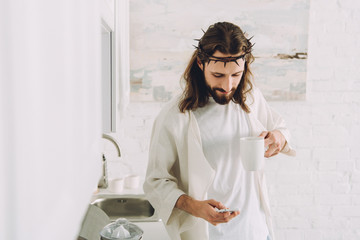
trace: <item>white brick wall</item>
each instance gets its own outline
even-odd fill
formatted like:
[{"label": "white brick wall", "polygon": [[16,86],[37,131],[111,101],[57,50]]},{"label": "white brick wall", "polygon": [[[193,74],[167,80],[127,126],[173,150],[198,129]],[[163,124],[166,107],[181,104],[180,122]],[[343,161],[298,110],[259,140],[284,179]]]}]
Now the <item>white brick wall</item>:
[{"label": "white brick wall", "polygon": [[[297,150],[297,157],[293,158],[278,156],[268,161],[267,168],[268,185],[276,229],[276,234],[279,240],[329,240],[333,239],[356,240],[360,239],[360,98],[360,2],[356,0],[351,1],[321,0],[312,0],[310,12],[309,56],[308,61],[307,100],[300,102],[269,102],[272,106],[284,116],[292,133],[292,144]],[[125,161],[132,166],[130,171],[144,176],[147,163],[147,152],[153,119],[161,108],[162,103],[131,103],[129,107],[128,116],[123,122],[120,142]]]}]

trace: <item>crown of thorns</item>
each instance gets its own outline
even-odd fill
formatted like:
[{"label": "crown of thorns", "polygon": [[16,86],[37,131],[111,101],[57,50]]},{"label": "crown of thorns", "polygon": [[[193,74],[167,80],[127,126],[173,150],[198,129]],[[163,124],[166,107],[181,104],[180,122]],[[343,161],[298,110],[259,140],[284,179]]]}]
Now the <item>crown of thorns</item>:
[{"label": "crown of thorns", "polygon": [[209,54],[205,51],[203,49],[201,43],[201,39],[194,39],[194,40],[199,42],[198,45],[198,46],[193,45],[198,51],[198,57],[199,55],[203,55],[207,58],[207,62],[208,64],[212,61],[214,61],[214,63],[221,62],[225,63],[224,64],[224,67],[226,67],[226,63],[230,62],[234,62],[239,66],[240,66],[237,60],[241,59],[245,60],[245,58],[246,54],[251,53],[252,48],[254,45],[255,44],[251,44],[250,39],[251,41],[252,37],[246,40],[248,41],[250,47],[245,51],[245,53],[239,56],[221,57],[216,57]]}]

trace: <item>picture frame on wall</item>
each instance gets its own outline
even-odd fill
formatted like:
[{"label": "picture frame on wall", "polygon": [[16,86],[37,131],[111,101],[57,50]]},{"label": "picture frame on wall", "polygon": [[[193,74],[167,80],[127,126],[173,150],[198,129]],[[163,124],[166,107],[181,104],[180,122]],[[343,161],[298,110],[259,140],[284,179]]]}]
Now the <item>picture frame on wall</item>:
[{"label": "picture frame on wall", "polygon": [[131,101],[167,101],[176,95],[182,92],[181,77],[197,43],[194,39],[202,38],[203,33],[211,24],[221,21],[231,22],[239,26],[254,43],[253,52],[255,59],[251,66],[255,85],[260,88],[265,97],[269,101],[300,101],[306,99],[307,50],[308,40],[309,10],[309,0],[297,0],[291,1],[279,0],[263,1],[259,0],[253,1],[206,1],[202,0],[194,2],[189,0],[180,1],[130,1],[131,24],[130,35],[130,85],[131,91],[130,95]]}]

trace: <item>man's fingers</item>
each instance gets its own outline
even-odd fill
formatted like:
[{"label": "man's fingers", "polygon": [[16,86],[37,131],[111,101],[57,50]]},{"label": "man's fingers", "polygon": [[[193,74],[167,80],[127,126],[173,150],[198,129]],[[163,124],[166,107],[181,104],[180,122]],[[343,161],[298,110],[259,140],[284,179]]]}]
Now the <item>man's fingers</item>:
[{"label": "man's fingers", "polygon": [[275,137],[273,133],[272,132],[268,132],[268,133],[264,140],[265,147],[268,147],[275,142]]},{"label": "man's fingers", "polygon": [[276,154],[280,151],[281,151],[281,145],[280,138],[279,140],[273,132],[268,132],[268,134],[266,138],[264,140],[264,145],[267,150],[265,156],[268,157],[272,156]]},{"label": "man's fingers", "polygon": [[198,215],[201,217],[201,215],[203,216],[202,219],[203,218],[213,225],[216,226],[217,224],[229,222],[232,218],[236,217],[240,212],[239,211],[229,212],[219,212],[214,208],[221,209],[226,209],[226,208],[222,203],[217,201],[213,199],[210,199],[202,202],[208,204],[206,205],[208,206],[203,209],[207,211],[206,212],[205,214]]},{"label": "man's fingers", "polygon": [[280,151],[280,144],[278,143],[274,143],[276,142],[272,143],[271,146],[270,144],[268,149],[265,153],[264,156],[266,157],[270,157],[275,155],[279,153]]},{"label": "man's fingers", "polygon": [[264,141],[264,147],[266,148],[270,147],[270,146],[273,142],[273,140],[269,138],[265,138]]},{"label": "man's fingers", "polygon": [[208,203],[209,204],[214,207],[219,208],[217,209],[222,209],[226,208],[222,203],[217,201],[213,199],[211,199],[207,201]]},{"label": "man's fingers", "polygon": [[269,132],[268,131],[265,131],[261,132],[262,133],[258,136],[261,137],[265,138]]},{"label": "man's fingers", "polygon": [[213,220],[214,223],[224,223],[228,222],[232,219],[240,214],[240,211],[236,211],[234,212],[233,212],[229,213],[231,212],[220,213],[218,213],[222,215],[222,216],[218,218]]},{"label": "man's fingers", "polygon": [[272,132],[264,131],[259,135],[259,137],[263,137],[264,139],[264,143],[266,149],[271,143],[271,141],[269,137],[269,136],[271,133]]}]

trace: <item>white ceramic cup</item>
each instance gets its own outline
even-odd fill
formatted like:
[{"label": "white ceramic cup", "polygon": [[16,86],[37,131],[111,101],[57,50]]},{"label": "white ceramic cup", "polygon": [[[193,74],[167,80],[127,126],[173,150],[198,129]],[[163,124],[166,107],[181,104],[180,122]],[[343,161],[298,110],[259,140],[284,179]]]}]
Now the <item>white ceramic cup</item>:
[{"label": "white ceramic cup", "polygon": [[140,177],[137,175],[130,175],[125,178],[125,187],[129,189],[137,189],[139,187],[140,181]]},{"label": "white ceramic cup", "polygon": [[243,137],[245,138],[240,138],[240,155],[243,166],[245,170],[250,171],[256,171],[262,168],[264,163],[264,138],[260,137]]},{"label": "white ceramic cup", "polygon": [[118,193],[122,192],[124,187],[124,179],[122,178],[118,178],[111,180],[109,183],[109,187],[111,192]]}]

